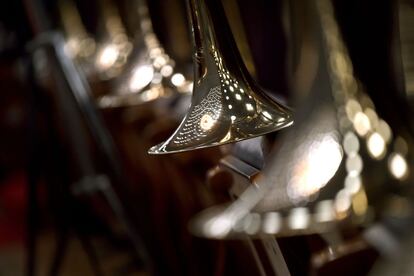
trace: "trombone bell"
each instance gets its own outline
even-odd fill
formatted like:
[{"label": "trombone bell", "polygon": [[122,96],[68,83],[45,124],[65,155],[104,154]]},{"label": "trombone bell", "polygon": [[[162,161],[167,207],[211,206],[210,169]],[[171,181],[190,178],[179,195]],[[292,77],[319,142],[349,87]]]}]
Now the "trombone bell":
[{"label": "trombone bell", "polygon": [[291,110],[269,98],[250,76],[240,56],[225,17],[223,8],[218,0],[188,0],[188,6],[193,34],[195,72],[192,101],[188,113],[172,136],[164,142],[151,148],[148,154],[163,154],[187,151],[235,142],[259,136],[287,127],[293,123]]}]

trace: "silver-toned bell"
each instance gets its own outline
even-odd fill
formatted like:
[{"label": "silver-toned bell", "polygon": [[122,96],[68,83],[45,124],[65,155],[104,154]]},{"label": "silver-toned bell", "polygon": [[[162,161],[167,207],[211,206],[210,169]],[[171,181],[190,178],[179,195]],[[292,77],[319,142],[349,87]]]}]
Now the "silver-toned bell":
[{"label": "silver-toned bell", "polygon": [[220,1],[216,0],[188,0],[188,9],[192,27],[193,41],[195,49],[194,58],[195,69],[192,102],[187,114],[173,135],[164,142],[151,148],[148,152],[152,154],[162,154],[180,152],[230,143],[259,136],[287,127],[293,123],[291,110],[271,99],[258,86],[249,74],[241,58],[234,41]]},{"label": "silver-toned bell", "polygon": [[340,226],[358,224],[374,218],[377,212],[386,206],[391,194],[413,180],[413,163],[414,150],[412,136],[402,128],[394,129],[376,111],[374,103],[358,83],[353,71],[353,67],[334,17],[333,9],[329,0],[317,0],[316,7],[320,20],[315,31],[316,41],[321,41],[315,51],[319,54],[317,71],[310,93],[297,109],[295,126],[289,129],[260,176],[256,178],[253,185],[240,195],[236,201],[227,206],[218,206],[205,210],[192,221],[191,228],[195,234],[205,237],[218,239],[229,238],[242,238],[246,235],[258,237],[265,235],[284,236],[331,232]]}]

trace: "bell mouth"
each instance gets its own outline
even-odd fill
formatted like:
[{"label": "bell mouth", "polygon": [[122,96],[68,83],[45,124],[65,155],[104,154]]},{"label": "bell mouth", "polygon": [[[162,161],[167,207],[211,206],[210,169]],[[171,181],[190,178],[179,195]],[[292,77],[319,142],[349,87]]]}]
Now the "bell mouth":
[{"label": "bell mouth", "polygon": [[[158,155],[178,153],[219,146],[255,138],[270,133],[277,131],[290,126],[293,124],[293,120],[291,117],[287,117],[283,122],[279,122],[278,124],[271,128],[262,129],[262,131],[253,134],[249,134],[236,136],[239,132],[232,130],[232,126],[230,126],[230,130],[227,131],[226,134],[222,135],[215,140],[205,141],[207,142],[199,141],[196,139],[192,140],[186,145],[181,145],[176,143],[176,135],[180,128],[180,126],[177,130],[168,140],[152,147],[148,150],[148,154],[154,155]],[[182,124],[185,124],[185,120],[183,120]]]},{"label": "bell mouth", "polygon": [[346,216],[339,217],[333,214],[329,217],[316,213],[307,207],[295,207],[283,212],[261,212],[263,213],[251,212],[240,216],[237,210],[230,204],[225,204],[208,208],[202,211],[190,220],[189,227],[190,232],[194,235],[202,238],[220,240],[236,240],[245,239],[246,235],[254,239],[260,239],[267,236],[278,237],[286,237],[302,235],[308,235],[328,233],[335,230],[340,226],[345,228],[353,225],[358,221],[362,221],[367,218],[351,212]]}]

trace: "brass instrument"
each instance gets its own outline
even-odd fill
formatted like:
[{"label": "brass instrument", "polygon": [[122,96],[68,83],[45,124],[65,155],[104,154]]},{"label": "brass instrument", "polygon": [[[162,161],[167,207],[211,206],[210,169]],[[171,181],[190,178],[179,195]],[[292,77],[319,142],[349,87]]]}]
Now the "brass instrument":
[{"label": "brass instrument", "polygon": [[121,20],[117,6],[109,0],[101,0],[100,3],[102,13],[103,33],[103,41],[97,48],[97,52],[95,66],[101,79],[106,80],[116,77],[122,73],[122,70],[127,61],[132,49],[132,44],[129,40],[128,36]]},{"label": "brass instrument", "polygon": [[82,65],[87,66],[90,61],[95,53],[96,49],[96,43],[93,37],[86,30],[76,6],[76,4],[71,0],[60,0],[58,5],[62,20],[63,27],[66,33],[67,39],[65,51],[75,60],[79,60]]},{"label": "brass instrument", "polygon": [[185,94],[190,92],[192,85],[191,80],[186,79],[183,74],[175,70],[175,62],[165,51],[163,47],[160,43],[152,27],[152,21],[150,17],[146,0],[135,0],[133,5],[138,17],[139,24],[137,31],[134,51],[131,55],[129,62],[125,67],[124,74],[117,79],[114,92],[103,96],[98,99],[98,105],[102,108],[137,105],[148,102],[182,93]]},{"label": "brass instrument", "polygon": [[148,152],[152,154],[162,154],[180,152],[221,145],[255,137],[287,127],[293,123],[291,110],[271,99],[258,86],[249,74],[239,54],[226,19],[220,2],[216,0],[201,1],[197,0],[192,0],[187,2],[191,21],[194,47],[194,84],[192,102],[187,114],[173,135],[164,142],[151,148]]},{"label": "brass instrument", "polygon": [[380,212],[380,205],[392,198],[391,185],[396,190],[412,180],[413,140],[406,130],[395,131],[376,111],[375,106],[354,75],[353,67],[334,17],[333,8],[329,0],[318,0],[316,4],[320,22],[315,33],[322,42],[319,46],[319,66],[311,91],[298,109],[295,126],[287,131],[285,138],[273,155],[274,157],[255,180],[253,185],[240,195],[236,201],[227,206],[217,206],[206,210],[197,216],[192,223],[192,229],[195,234],[210,238],[243,238],[246,234],[253,237],[260,237],[264,235],[286,236],[317,233],[331,233],[340,225],[360,224],[374,218],[376,211]]}]

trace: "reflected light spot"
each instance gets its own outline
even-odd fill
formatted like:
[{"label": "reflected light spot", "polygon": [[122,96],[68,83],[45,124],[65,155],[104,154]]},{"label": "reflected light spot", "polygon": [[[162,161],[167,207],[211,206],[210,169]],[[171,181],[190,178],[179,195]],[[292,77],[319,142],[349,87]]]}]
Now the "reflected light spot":
[{"label": "reflected light spot", "polygon": [[236,120],[236,116],[232,115],[231,117],[231,121],[234,122]]},{"label": "reflected light spot", "polygon": [[360,136],[363,136],[367,134],[371,127],[371,125],[369,119],[365,114],[361,112],[357,112],[354,117],[353,122],[354,127],[357,132]]},{"label": "reflected light spot", "polygon": [[383,157],[386,150],[386,145],[384,140],[380,134],[376,132],[374,132],[374,133],[370,135],[367,141],[367,145],[370,155],[376,159],[380,159]]},{"label": "reflected light spot", "polygon": [[205,224],[204,231],[205,235],[209,237],[221,238],[226,236],[231,230],[233,223],[233,221],[229,218],[225,216],[221,216],[219,217],[215,217]]},{"label": "reflected light spot", "polygon": [[341,162],[343,155],[342,149],[334,137],[328,134],[322,139],[308,146],[308,150],[305,156],[299,160],[298,164],[294,167],[293,174],[289,182],[288,191],[290,197],[295,201],[311,195],[317,192],[328,183],[328,182],[335,174]]},{"label": "reflected light spot", "polygon": [[219,141],[221,142],[225,142],[229,140],[230,140],[231,136],[232,138],[231,134],[231,131],[228,131],[225,137],[221,140]]},{"label": "reflected light spot", "polygon": [[98,64],[101,68],[102,69],[106,69],[114,65],[119,56],[119,52],[116,46],[114,45],[108,45],[104,47],[100,52],[98,60]]},{"label": "reflected light spot", "polygon": [[65,43],[64,49],[67,54],[72,57],[72,58],[77,56],[79,52],[80,48],[80,44],[78,40],[79,39],[71,38]]},{"label": "reflected light spot", "polygon": [[155,48],[153,48],[151,49],[149,54],[151,58],[155,58],[162,53],[162,52],[161,48],[157,47]]},{"label": "reflected light spot", "polygon": [[154,75],[154,71],[152,67],[153,66],[145,65],[134,70],[133,74],[130,80],[129,87],[131,91],[135,92],[140,90],[148,85],[152,80]]},{"label": "reflected light spot", "polygon": [[273,119],[272,118],[272,115],[267,111],[263,111],[262,113],[265,118],[269,120]]},{"label": "reflected light spot", "polygon": [[276,212],[268,212],[270,213],[266,213],[263,220],[263,232],[269,234],[275,234],[279,231],[281,227],[281,223],[282,219],[280,214]]},{"label": "reflected light spot", "polygon": [[398,179],[402,179],[406,177],[408,173],[408,167],[406,159],[400,154],[396,153],[395,153],[390,156],[388,164],[389,168],[390,171],[393,176]]},{"label": "reflected light spot", "polygon": [[231,109],[232,109],[232,105],[228,105],[228,108]]},{"label": "reflected light spot", "polygon": [[158,98],[162,92],[163,91],[156,87],[151,87],[151,88],[147,90],[143,93],[142,97],[144,101],[149,101],[154,100]]},{"label": "reflected light spot", "polygon": [[237,100],[241,100],[242,99],[240,95],[241,94],[236,94],[235,97]]},{"label": "reflected light spot", "polygon": [[192,81],[188,84],[188,88],[187,91],[189,92],[193,91],[194,84]]},{"label": "reflected light spot", "polygon": [[296,208],[292,209],[289,215],[288,220],[288,224],[291,229],[304,229],[308,226],[310,222],[310,218],[309,211],[308,209],[304,207],[299,207],[301,208]]},{"label": "reflected light spot", "polygon": [[158,68],[164,66],[166,64],[167,60],[164,56],[159,56],[155,58],[154,62],[154,66],[156,66]]},{"label": "reflected light spot", "polygon": [[213,126],[214,126],[216,122],[209,114],[204,114],[206,115],[203,115],[200,121],[200,127],[205,131],[211,130]]},{"label": "reflected light spot", "polygon": [[247,102],[246,107],[247,111],[253,111],[254,109],[252,104],[248,103]]},{"label": "reflected light spot", "polygon": [[177,73],[172,76],[171,81],[174,86],[181,86],[183,85],[185,81],[185,77],[180,73]]},{"label": "reflected light spot", "polygon": [[234,88],[231,86],[229,86],[229,90],[232,92],[234,92]]},{"label": "reflected light spot", "polygon": [[162,75],[162,76],[167,77],[169,77],[173,72],[173,67],[170,65],[166,65],[162,67],[160,71]]},{"label": "reflected light spot", "polygon": [[368,207],[368,200],[366,194],[364,190],[360,190],[353,198],[352,202],[352,206],[355,214],[359,216],[360,216],[364,215],[367,211]]}]

